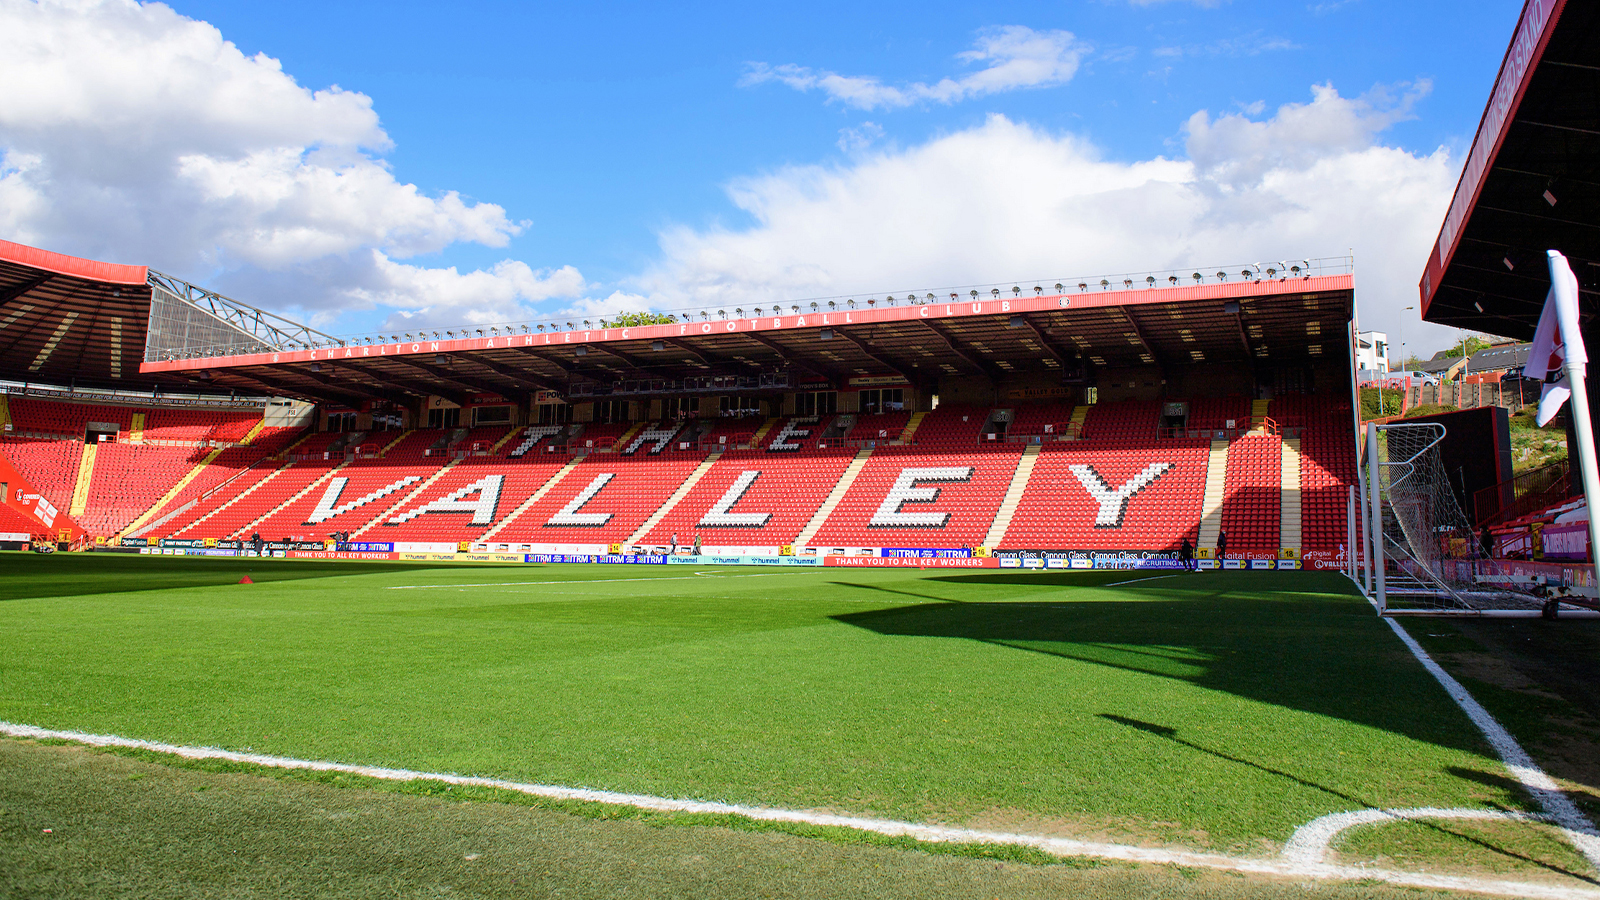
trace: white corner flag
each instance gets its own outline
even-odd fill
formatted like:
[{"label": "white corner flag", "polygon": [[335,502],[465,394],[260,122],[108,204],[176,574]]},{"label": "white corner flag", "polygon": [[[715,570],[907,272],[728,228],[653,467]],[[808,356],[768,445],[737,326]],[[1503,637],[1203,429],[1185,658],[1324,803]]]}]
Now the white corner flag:
[{"label": "white corner flag", "polygon": [[1524,370],[1524,377],[1543,382],[1537,420],[1540,426],[1546,425],[1568,400],[1572,389],[1567,363],[1576,363],[1580,368],[1586,364],[1587,358],[1578,323],[1578,283],[1565,257],[1552,249],[1548,254],[1552,283],[1532,343]]},{"label": "white corner flag", "polygon": [[[1585,380],[1587,358],[1579,327],[1578,283],[1565,257],[1556,250],[1548,250],[1548,259],[1552,282],[1524,371],[1524,377],[1541,379],[1544,383],[1537,421],[1543,427],[1570,398],[1572,430],[1577,444],[1574,448],[1587,508],[1592,512],[1600,505],[1600,468],[1597,464],[1592,423]],[[1600,547],[1600,514],[1589,516],[1589,562],[1594,563]]]}]

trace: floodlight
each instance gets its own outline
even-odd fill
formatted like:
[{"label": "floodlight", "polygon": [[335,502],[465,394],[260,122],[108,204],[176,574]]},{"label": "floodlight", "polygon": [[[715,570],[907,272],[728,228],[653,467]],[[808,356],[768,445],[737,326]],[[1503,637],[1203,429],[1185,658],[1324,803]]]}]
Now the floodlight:
[{"label": "floodlight", "polygon": [[971,298],[975,300],[980,296],[976,290],[972,290],[970,293]]},{"label": "floodlight", "polygon": [[891,306],[895,306],[895,298],[891,295],[885,298],[887,304]]},{"label": "floodlight", "polygon": [[592,328],[592,324],[591,320],[584,320],[583,323],[586,329]]},{"label": "floodlight", "polygon": [[926,296],[926,302],[931,303],[935,301],[935,295],[931,293]]},{"label": "floodlight", "polygon": [[848,308],[853,309],[857,306],[856,302],[852,299],[847,299],[846,303],[847,303]]},{"label": "floodlight", "polygon": [[1227,276],[1224,271],[1219,271],[1216,273],[1216,277],[1219,282],[1226,281]]},{"label": "floodlight", "polygon": [[699,313],[702,321],[705,321],[709,319],[709,312],[703,310]]},{"label": "floodlight", "polygon": [[828,309],[833,312],[836,308],[835,302],[830,300],[828,303]]},{"label": "floodlight", "polygon": [[741,308],[736,308],[735,313],[738,318],[744,318],[744,310]]},{"label": "floodlight", "polygon": [[1008,323],[1008,327],[1013,328],[1024,328],[1025,322],[1022,316],[1018,315],[1010,318]]},{"label": "floodlight", "polygon": [[1153,287],[1156,281],[1154,276],[1147,276],[1145,280],[1148,286]]},{"label": "floodlight", "polygon": [[414,340],[412,333],[406,333],[405,336],[406,340],[409,341]]},{"label": "floodlight", "polygon": [[1240,272],[1241,278],[1248,281],[1251,277],[1251,270],[1245,269]]},{"label": "floodlight", "polygon": [[869,308],[875,308],[876,301],[875,298],[869,298],[867,302]]},{"label": "floodlight", "polygon": [[991,295],[997,299],[1000,294],[999,288],[994,288],[996,289],[991,289]]},{"label": "floodlight", "polygon": [[1131,289],[1132,279],[1130,278],[1125,278],[1123,281],[1125,289]]},{"label": "floodlight", "polygon": [[793,314],[798,315],[800,312],[800,308],[797,304],[791,307],[791,309]]},{"label": "floodlight", "polygon": [[657,340],[651,343],[651,350],[658,352],[665,350],[665,341]]},{"label": "floodlight", "polygon": [[[1033,289],[1037,297],[1038,296],[1042,295],[1043,287],[1035,285]],[[1059,287],[1058,290],[1059,293]]]},{"label": "floodlight", "polygon": [[1203,278],[1202,274],[1198,272],[1193,272],[1192,277],[1196,283],[1200,283]]},{"label": "floodlight", "polygon": [[1012,289],[1014,296],[1020,296],[1020,292],[1021,290],[1020,286],[1016,286],[1014,285]]},{"label": "floodlight", "polygon": [[717,313],[721,319],[727,319],[727,313],[725,310],[719,309]]},{"label": "floodlight", "polygon": [[569,331],[575,330],[575,326],[573,322],[569,321],[566,324]]},{"label": "floodlight", "polygon": [[581,346],[576,348],[575,353],[576,356],[584,356],[588,354],[588,347],[579,345]]},{"label": "floodlight", "polygon": [[1175,286],[1179,280],[1177,276],[1173,275],[1174,276],[1169,276],[1168,281],[1170,285]]},{"label": "floodlight", "polygon": [[535,326],[538,333],[542,333],[545,331],[545,327],[542,323]]},{"label": "floodlight", "polygon": [[[499,336],[499,326],[493,326],[489,329],[492,336]],[[585,324],[588,325],[587,321]]]},{"label": "floodlight", "polygon": [[1266,270],[1266,274],[1269,279],[1275,278],[1277,274],[1278,270],[1275,266],[1269,265]]},{"label": "floodlight", "polygon": [[1103,291],[1109,288],[1109,281],[1103,278],[1100,283]]}]

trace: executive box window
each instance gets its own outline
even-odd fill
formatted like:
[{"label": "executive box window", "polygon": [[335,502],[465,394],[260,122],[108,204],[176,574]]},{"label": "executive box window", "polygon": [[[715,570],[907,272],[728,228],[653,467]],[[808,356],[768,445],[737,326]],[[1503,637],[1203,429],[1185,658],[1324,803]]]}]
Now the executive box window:
[{"label": "executive box window", "polygon": [[618,400],[601,400],[594,403],[594,421],[602,424],[630,422],[630,402]]},{"label": "executive box window", "polygon": [[570,422],[571,408],[569,404],[558,403],[556,404],[541,404],[537,406],[537,417],[539,425],[562,425]]},{"label": "executive box window", "polygon": [[837,413],[837,403],[838,393],[833,391],[799,393],[795,394],[795,414],[801,416],[812,416],[831,415]]},{"label": "executive box window", "polygon": [[903,388],[865,390],[860,392],[860,411],[865,414],[876,414],[904,410]]},{"label": "executive box window", "polygon": [[429,409],[428,414],[428,428],[455,428],[460,427],[460,408],[446,408],[444,409]]}]

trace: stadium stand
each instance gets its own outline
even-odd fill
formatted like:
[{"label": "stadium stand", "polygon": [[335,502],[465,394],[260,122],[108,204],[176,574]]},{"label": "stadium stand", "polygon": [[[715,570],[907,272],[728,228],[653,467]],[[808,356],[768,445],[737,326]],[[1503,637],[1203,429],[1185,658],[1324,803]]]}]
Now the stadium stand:
[{"label": "stadium stand", "polygon": [[800,450],[790,452],[768,449],[728,451],[681,502],[642,539],[643,544],[659,546],[668,544],[675,533],[683,543],[691,543],[697,533],[706,546],[748,546],[779,547],[792,542],[822,504],[856,453],[853,449]]},{"label": "stadium stand", "polygon": [[1279,548],[1282,441],[1278,435],[1267,433],[1249,433],[1233,442],[1229,448],[1222,513],[1222,529],[1227,535],[1227,551],[1234,555],[1276,557]]}]

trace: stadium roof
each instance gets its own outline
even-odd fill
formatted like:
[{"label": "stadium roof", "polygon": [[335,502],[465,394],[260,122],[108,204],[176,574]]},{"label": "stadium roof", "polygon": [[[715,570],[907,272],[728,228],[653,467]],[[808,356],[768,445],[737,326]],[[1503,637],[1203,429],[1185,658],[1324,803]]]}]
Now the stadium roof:
[{"label": "stadium roof", "polygon": [[286,396],[351,407],[382,399],[406,406],[431,395],[465,404],[484,393],[514,398],[545,390],[570,399],[626,394],[838,389],[905,383],[932,389],[945,377],[982,376],[993,382],[1087,382],[1097,371],[1127,367],[1171,369],[1203,363],[1255,364],[1346,356],[1354,286],[1348,259],[1301,261],[1286,276],[1287,265],[1232,267],[1206,275],[1188,272],[992,290],[791,304],[784,315],[684,315],[674,324],[624,328],[561,329],[556,325],[484,326],[458,333],[335,338],[141,266],[113,265],[0,241],[0,379],[87,387]]},{"label": "stadium roof", "polygon": [[85,260],[0,240],[0,374],[12,379],[119,386],[139,381],[138,364],[143,354],[151,295],[147,268]]},{"label": "stadium roof", "polygon": [[1600,103],[1600,6],[1563,0],[1526,0],[1444,222],[1419,284],[1424,320],[1525,339],[1531,337],[1549,285],[1545,251],[1556,248],[1569,257],[1586,294],[1595,294],[1600,277]]},{"label": "stadium roof", "polygon": [[[1193,283],[1153,282],[1151,287],[1113,290],[1093,284],[957,295],[931,301],[871,302],[775,316],[723,318],[713,315],[667,325],[566,330],[521,326],[484,327],[465,337],[429,333],[405,340],[376,337],[302,349],[145,362],[146,375],[179,374],[211,385],[356,405],[374,399],[410,404],[419,396],[436,395],[463,403],[476,394],[517,396],[544,389],[574,398],[626,393],[843,388],[901,381],[933,388],[942,377],[984,376],[995,382],[1032,375],[1068,383],[1099,369],[1142,366],[1168,369],[1205,362],[1262,363],[1348,357],[1347,332],[1353,306],[1353,277],[1343,259],[1336,273]],[[685,379],[747,375],[739,388],[729,381],[696,383]],[[762,378],[788,371],[786,382]]]}]

